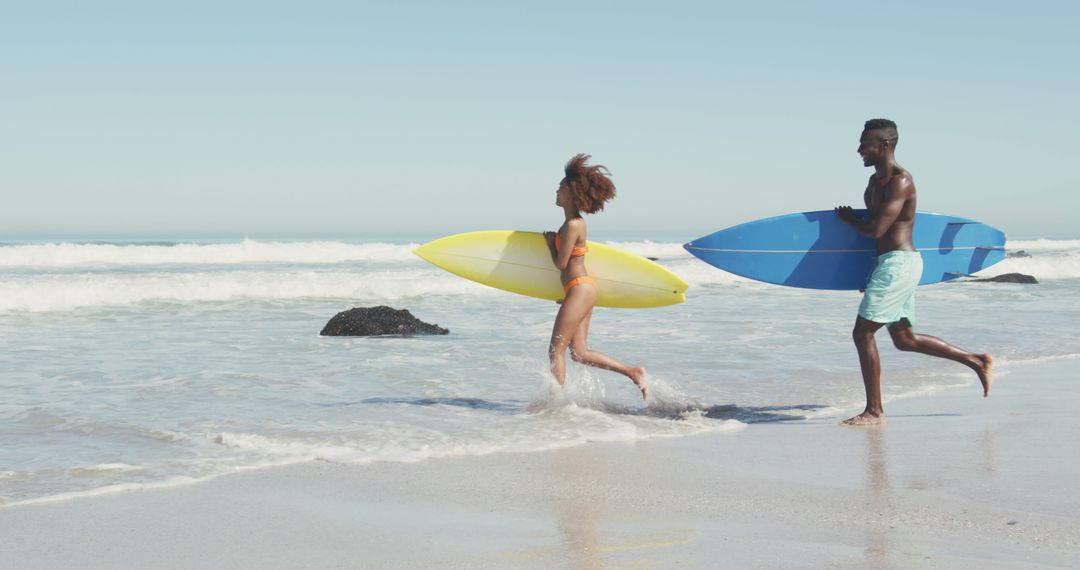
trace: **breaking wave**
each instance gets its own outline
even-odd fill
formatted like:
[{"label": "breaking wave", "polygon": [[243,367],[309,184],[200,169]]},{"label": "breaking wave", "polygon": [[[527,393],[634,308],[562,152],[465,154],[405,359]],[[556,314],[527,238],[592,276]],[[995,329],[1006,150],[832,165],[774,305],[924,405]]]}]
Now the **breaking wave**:
[{"label": "breaking wave", "polygon": [[376,243],[352,244],[336,241],[291,242],[270,242],[244,240],[236,243],[208,244],[187,243],[167,244],[110,244],[88,243],[56,243],[0,246],[0,267],[19,267],[54,268],[92,266],[124,266],[253,264],[264,263],[321,264],[361,261],[402,261],[415,259],[412,251],[418,244],[404,244]]}]

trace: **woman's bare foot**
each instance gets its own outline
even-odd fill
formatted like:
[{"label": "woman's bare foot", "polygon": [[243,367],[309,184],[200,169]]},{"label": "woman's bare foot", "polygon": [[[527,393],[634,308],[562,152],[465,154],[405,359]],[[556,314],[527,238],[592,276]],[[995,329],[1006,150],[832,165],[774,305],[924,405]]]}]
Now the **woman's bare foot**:
[{"label": "woman's bare foot", "polygon": [[977,358],[981,361],[981,365],[980,369],[975,369],[978,375],[984,391],[984,397],[988,397],[993,381],[992,369],[993,365],[993,360],[991,355],[987,353],[987,354],[978,355]]},{"label": "woman's bare foot", "polygon": [[841,422],[842,425],[853,426],[862,426],[883,425],[887,423],[884,414],[872,414],[865,410],[863,413],[848,419]]},{"label": "woman's bare foot", "polygon": [[649,391],[646,379],[646,370],[642,367],[636,367],[630,369],[629,377],[635,384],[641,392],[643,399],[647,400]]}]

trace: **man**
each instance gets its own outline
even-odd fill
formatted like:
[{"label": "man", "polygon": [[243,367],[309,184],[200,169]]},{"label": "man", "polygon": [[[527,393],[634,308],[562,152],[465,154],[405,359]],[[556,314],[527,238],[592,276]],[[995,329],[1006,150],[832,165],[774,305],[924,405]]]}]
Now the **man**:
[{"label": "man", "polygon": [[865,123],[858,150],[865,166],[875,168],[864,194],[864,202],[870,216],[861,220],[848,205],[835,208],[838,217],[861,234],[875,239],[878,256],[875,268],[868,281],[853,331],[853,336],[859,357],[866,395],[866,407],[863,413],[842,422],[848,425],[868,425],[885,423],[880,386],[880,362],[874,335],[882,327],[886,325],[896,347],[903,351],[913,351],[962,363],[976,372],[982,385],[984,396],[988,396],[992,381],[992,357],[988,354],[975,354],[959,349],[938,338],[914,333],[914,293],[922,274],[922,258],[913,246],[912,235],[916,212],[916,190],[911,174],[895,162],[894,152],[898,139],[896,123],[886,119],[872,119]]}]

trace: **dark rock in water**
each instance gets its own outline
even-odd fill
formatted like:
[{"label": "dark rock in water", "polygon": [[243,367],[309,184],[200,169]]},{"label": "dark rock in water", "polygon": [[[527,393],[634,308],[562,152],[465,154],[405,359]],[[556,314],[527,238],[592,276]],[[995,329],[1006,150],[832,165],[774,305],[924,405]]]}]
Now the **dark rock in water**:
[{"label": "dark rock in water", "polygon": [[651,261],[657,262],[659,259],[660,258],[652,257],[647,257],[645,258]]},{"label": "dark rock in water", "polygon": [[1020,250],[1012,252],[1006,252],[1006,258],[1028,258],[1032,257],[1032,255],[1023,250]]},{"label": "dark rock in water", "polygon": [[434,324],[428,324],[416,318],[406,309],[397,310],[387,306],[379,306],[367,308],[355,308],[338,313],[326,325],[320,334],[324,336],[366,336],[391,335],[448,334],[449,330]]},{"label": "dark rock in water", "polygon": [[989,282],[1010,283],[1033,284],[1037,284],[1039,283],[1036,278],[1030,275],[1015,273],[1008,273],[989,278],[977,279],[972,280],[972,282]]}]

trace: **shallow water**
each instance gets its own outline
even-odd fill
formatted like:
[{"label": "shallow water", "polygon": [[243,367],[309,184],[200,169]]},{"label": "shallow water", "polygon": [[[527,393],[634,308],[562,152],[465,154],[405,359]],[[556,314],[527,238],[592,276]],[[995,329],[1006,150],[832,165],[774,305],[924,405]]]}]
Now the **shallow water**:
[{"label": "shallow water", "polygon": [[[314,460],[355,463],[540,450],[586,443],[738,432],[762,421],[827,420],[861,409],[863,393],[850,333],[859,299],[858,293],[807,291],[760,284],[734,277],[691,258],[677,243],[610,242],[640,254],[655,257],[690,283],[686,304],[650,310],[597,309],[590,332],[590,345],[626,362],[648,367],[654,395],[646,407],[629,381],[613,373],[570,364],[567,390],[557,390],[547,378],[546,345],[557,305],[478,286],[426,264],[410,253],[416,243],[244,241],[237,242],[133,243],[11,243],[0,245],[0,482],[0,502],[46,500],[143,486],[181,484],[238,470]],[[968,348],[994,352],[1002,375],[1016,362],[1076,356],[1074,324],[1080,315],[1080,240],[1010,242],[1033,256],[1006,260],[985,273],[1025,272],[1044,280],[1040,285],[949,283],[919,288],[919,329]],[[974,375],[957,364],[895,351],[881,332],[885,397],[907,397],[955,387],[976,391]],[[318,334],[329,317],[352,306],[390,305],[452,330],[448,336],[329,339]]]}]

